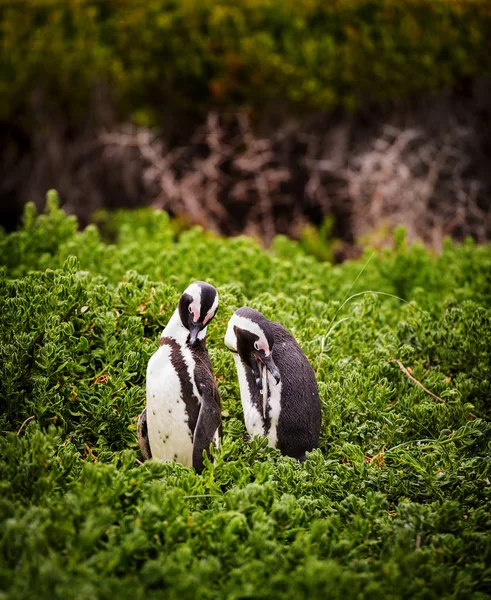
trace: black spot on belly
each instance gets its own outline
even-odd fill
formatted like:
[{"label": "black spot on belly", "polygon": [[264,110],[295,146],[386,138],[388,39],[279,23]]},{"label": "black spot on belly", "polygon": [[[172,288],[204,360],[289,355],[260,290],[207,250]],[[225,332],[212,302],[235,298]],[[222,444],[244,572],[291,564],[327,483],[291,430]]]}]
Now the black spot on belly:
[{"label": "black spot on belly", "polygon": [[152,411],[154,416],[156,415],[155,411]]},{"label": "black spot on belly", "polygon": [[168,413],[171,414],[172,413],[172,409],[168,409]]},{"label": "black spot on belly", "polygon": [[176,452],[174,455],[174,459],[177,460],[178,456]]}]

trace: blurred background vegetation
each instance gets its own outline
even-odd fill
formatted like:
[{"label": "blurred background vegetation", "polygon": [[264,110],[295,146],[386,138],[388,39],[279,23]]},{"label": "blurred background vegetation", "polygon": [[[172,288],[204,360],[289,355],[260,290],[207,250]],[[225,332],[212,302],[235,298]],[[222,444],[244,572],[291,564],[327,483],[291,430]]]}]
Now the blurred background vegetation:
[{"label": "blurred background vegetation", "polygon": [[151,204],[223,234],[253,233],[268,243],[277,232],[299,238],[321,258],[327,256],[343,259],[365,235],[382,244],[395,223],[405,224],[410,239],[419,238],[439,249],[444,235],[488,240],[491,234],[491,82],[491,4],[486,0],[304,0],[149,0],[145,2],[77,0],[1,0],[0,7],[0,197],[4,227],[15,227],[25,202],[32,199],[41,209],[47,188],[58,188],[65,208],[86,224],[97,210]]}]

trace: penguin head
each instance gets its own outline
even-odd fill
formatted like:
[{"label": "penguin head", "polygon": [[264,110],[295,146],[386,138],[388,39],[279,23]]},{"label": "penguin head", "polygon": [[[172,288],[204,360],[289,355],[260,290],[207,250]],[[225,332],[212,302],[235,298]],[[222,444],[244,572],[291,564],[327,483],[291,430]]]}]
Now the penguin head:
[{"label": "penguin head", "polygon": [[280,380],[280,373],[273,360],[272,353],[274,342],[274,335],[269,321],[260,313],[248,307],[242,307],[236,311],[229,321],[224,341],[228,348],[232,351],[238,353],[243,362],[249,366],[255,374],[258,387],[262,387],[261,365],[265,367],[273,377],[277,385]]},{"label": "penguin head", "polygon": [[206,327],[215,315],[218,308],[218,294],[216,289],[211,285],[205,282],[198,281],[193,283],[185,290],[180,299],[178,307],[179,314],[182,324],[189,331],[188,344],[193,345],[199,340],[205,339],[206,331]]}]

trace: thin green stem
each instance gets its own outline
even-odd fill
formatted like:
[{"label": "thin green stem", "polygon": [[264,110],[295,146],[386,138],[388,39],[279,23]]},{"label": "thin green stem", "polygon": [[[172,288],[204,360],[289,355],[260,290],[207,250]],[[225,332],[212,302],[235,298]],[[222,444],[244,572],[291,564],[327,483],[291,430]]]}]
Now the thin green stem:
[{"label": "thin green stem", "polygon": [[181,498],[186,499],[212,497],[222,497],[218,494],[199,494],[195,495],[190,495],[184,496]]},{"label": "thin green stem", "polygon": [[106,366],[97,374],[93,376],[80,380],[79,383],[90,381],[94,381],[103,375],[107,372],[108,368],[114,364],[118,358],[119,357],[117,357],[113,359],[113,360],[106,364]]}]

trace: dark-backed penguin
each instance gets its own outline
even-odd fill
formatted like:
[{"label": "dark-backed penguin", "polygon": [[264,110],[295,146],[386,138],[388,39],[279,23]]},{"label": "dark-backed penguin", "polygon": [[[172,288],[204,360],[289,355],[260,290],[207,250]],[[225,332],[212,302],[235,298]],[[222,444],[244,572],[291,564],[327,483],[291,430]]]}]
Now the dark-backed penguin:
[{"label": "dark-backed penguin", "polygon": [[233,352],[239,379],[240,390],[246,428],[251,436],[258,434],[267,437],[270,446],[279,448],[282,453],[302,461],[306,458],[305,452],[317,447],[320,433],[321,415],[320,402],[315,374],[307,358],[290,332],[279,323],[269,321],[259,312],[247,307],[242,307],[236,311],[229,321],[224,343]]},{"label": "dark-backed penguin", "polygon": [[218,309],[218,294],[214,287],[204,282],[194,282],[186,289],[181,297],[177,308],[161,335],[159,348],[149,360],[146,379],[146,408],[139,417],[137,431],[141,452],[145,459],[155,458],[178,462],[188,467],[192,466],[200,473],[203,468],[203,450],[208,450],[211,442],[217,443],[221,433],[221,422],[220,399],[206,345],[206,329]]}]

